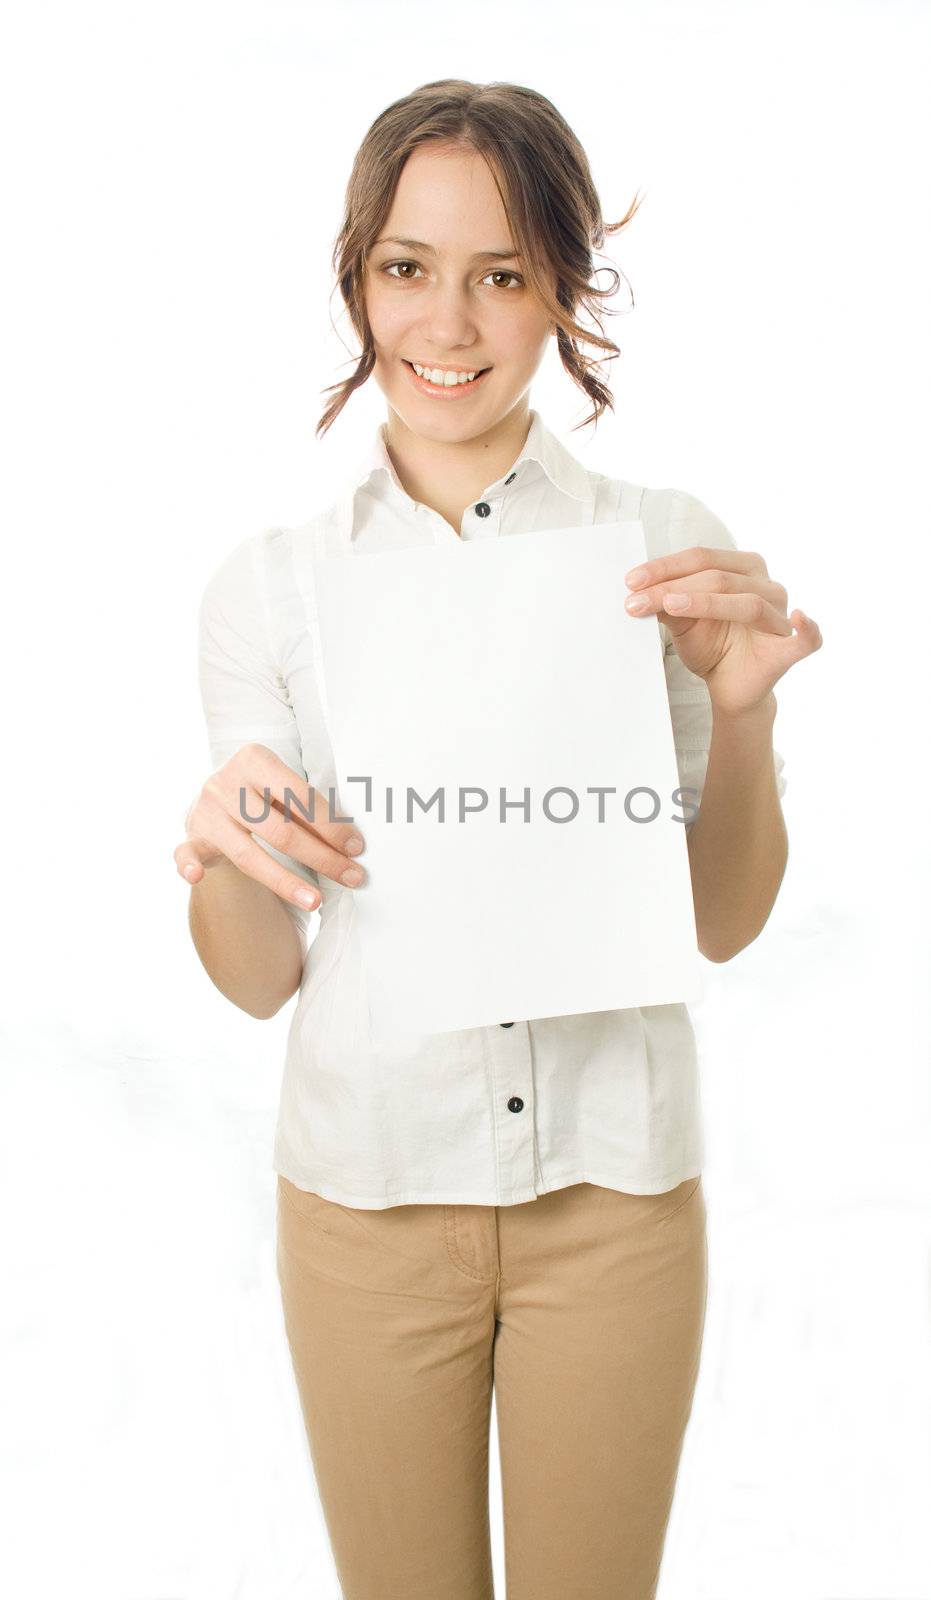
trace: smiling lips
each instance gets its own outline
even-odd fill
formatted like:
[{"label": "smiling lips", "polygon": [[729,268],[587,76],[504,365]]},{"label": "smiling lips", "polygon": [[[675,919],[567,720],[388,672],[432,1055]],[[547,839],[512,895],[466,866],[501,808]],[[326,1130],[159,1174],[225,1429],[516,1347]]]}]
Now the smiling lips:
[{"label": "smiling lips", "polygon": [[477,369],[474,377],[469,376],[470,369],[421,368],[423,374],[444,374],[442,382],[433,382],[431,377],[419,375],[412,363],[405,359],[403,363],[412,381],[420,391],[433,397],[451,400],[461,398],[481,384],[492,368]]}]

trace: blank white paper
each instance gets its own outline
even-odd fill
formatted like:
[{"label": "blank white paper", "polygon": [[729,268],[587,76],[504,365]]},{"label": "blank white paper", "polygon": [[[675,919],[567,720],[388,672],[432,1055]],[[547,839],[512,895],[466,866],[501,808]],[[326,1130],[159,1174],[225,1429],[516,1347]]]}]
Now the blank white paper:
[{"label": "blank white paper", "polygon": [[658,620],[627,615],[625,573],[647,557],[642,524],[629,520],[314,561],[325,704],[336,766],[339,815],[352,816],[366,839],[367,882],[351,892],[366,975],[372,1038],[450,1031],[506,1021],[686,1001],[699,994],[700,974],[684,819],[693,815],[680,795]]}]

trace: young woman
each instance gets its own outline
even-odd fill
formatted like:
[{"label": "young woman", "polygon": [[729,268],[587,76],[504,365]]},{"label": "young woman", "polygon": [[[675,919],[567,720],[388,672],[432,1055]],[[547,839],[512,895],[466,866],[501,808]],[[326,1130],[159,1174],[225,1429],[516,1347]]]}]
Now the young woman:
[{"label": "young woman", "polygon": [[[529,388],[552,337],[567,372],[600,413],[612,399],[580,344],[618,351],[575,319],[596,304],[591,251],[631,218],[606,230],[583,149],[550,101],[526,87],[447,80],[425,85],[381,113],[358,149],[333,263],[363,354],[319,421],[322,432],[370,375],[387,398],[387,416],[338,500],[299,529],[271,529],[245,540],[210,579],[202,601],[200,679],[214,769],[190,809],[176,867],[192,884],[189,925],[211,980],[251,1016],[270,1017],[299,989],[289,1040],[276,1141],[279,1270],[285,1322],[319,1495],[345,1600],[486,1600],[492,1593],[488,1498],[489,1411],[494,1387],[500,1449],[508,1600],[646,1600],[653,1597],[700,1357],[706,1303],[706,1242],[695,1040],[685,1005],[519,1020],[373,1047],[353,906],[365,886],[359,829],[326,804],[337,783],[318,671],[312,558],[640,518],[647,538],[648,564],[627,576],[630,613],[661,630],[680,781],[703,796],[687,836],[700,950],[725,962],[759,935],[775,901],[787,858],[780,756],[773,750],[774,683],[822,642],[816,623],[786,608],[787,592],[692,494],[643,488],[583,468],[529,406]],[[285,787],[314,798],[313,826],[283,812]],[[321,925],[308,956],[306,919],[318,907]]]}]

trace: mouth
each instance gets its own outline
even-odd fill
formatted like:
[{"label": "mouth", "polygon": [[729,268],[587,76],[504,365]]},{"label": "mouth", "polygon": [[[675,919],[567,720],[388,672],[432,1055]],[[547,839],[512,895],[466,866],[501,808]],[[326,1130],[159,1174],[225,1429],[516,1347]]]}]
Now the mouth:
[{"label": "mouth", "polygon": [[412,363],[403,357],[403,364],[407,370],[413,383],[421,393],[437,398],[451,401],[463,398],[484,383],[487,376],[493,369],[489,367],[477,370],[474,378],[450,384],[436,384],[417,374]]}]

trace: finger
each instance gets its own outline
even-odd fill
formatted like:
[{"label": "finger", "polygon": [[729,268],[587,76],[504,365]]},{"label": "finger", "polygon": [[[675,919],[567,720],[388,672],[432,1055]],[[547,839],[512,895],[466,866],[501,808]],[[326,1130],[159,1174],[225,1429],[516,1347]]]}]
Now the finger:
[{"label": "finger", "polygon": [[743,574],[769,576],[764,558],[757,552],[698,546],[653,559],[626,573],[625,581],[630,588],[641,589],[648,585],[676,579],[710,568]]},{"label": "finger", "polygon": [[672,620],[683,619],[692,620],[706,618],[740,623],[762,632],[791,637],[793,629],[789,619],[761,595],[756,593],[723,594],[710,592],[682,592],[670,591],[664,593],[662,607],[658,615]]},{"label": "finger", "polygon": [[[320,903],[321,893],[303,879],[280,864],[254,841],[247,828],[236,823],[224,812],[218,811],[216,818],[211,824],[211,844],[222,851],[223,855],[243,873],[268,887],[282,898],[307,909],[316,909]],[[189,841],[196,847],[197,841]]]},{"label": "finger", "polygon": [[[687,592],[697,591],[731,593],[747,592],[760,594],[785,615],[788,593],[784,586],[766,577],[756,577],[715,569],[708,569],[690,577]],[[625,599],[625,608],[630,615],[643,616],[662,610],[663,595],[675,590],[681,586],[671,582],[668,586],[659,585],[636,591]]]},{"label": "finger", "polygon": [[801,659],[813,653],[822,647],[823,641],[822,635],[818,624],[797,607],[791,614],[789,620],[793,623],[798,642],[795,659]]},{"label": "finger", "polygon": [[196,845],[193,839],[187,838],[172,852],[179,875],[183,876],[189,883],[199,882],[207,870],[201,859]]},{"label": "finger", "polygon": [[[347,871],[355,875],[348,880],[349,886],[357,887],[365,880],[365,869],[358,861],[334,848],[301,820],[292,820],[269,804],[267,816],[262,817],[266,807],[265,796],[246,784],[240,791],[240,817],[246,827],[258,834],[276,848],[335,881],[345,883]],[[330,833],[337,829],[345,839],[354,829],[338,824],[327,826]]]},{"label": "finger", "polygon": [[[212,835],[215,817],[225,815],[299,862],[353,888],[364,882],[365,870],[359,865],[356,875],[347,880],[346,875],[357,864],[346,848],[358,831],[353,823],[332,821],[332,811],[325,798],[267,747],[255,744],[244,747],[231,762],[210,776],[201,793],[197,818],[201,832]],[[204,826],[205,816],[211,826]]]},{"label": "finger", "polygon": [[334,851],[347,855],[346,844],[355,836],[363,837],[355,822],[333,821],[334,813],[326,798],[310,784],[304,776],[289,767],[276,753],[265,746],[255,744],[248,747],[249,775],[260,793],[265,786],[280,808],[284,808],[286,793],[290,796],[289,807],[292,818],[300,829],[317,834]]}]

